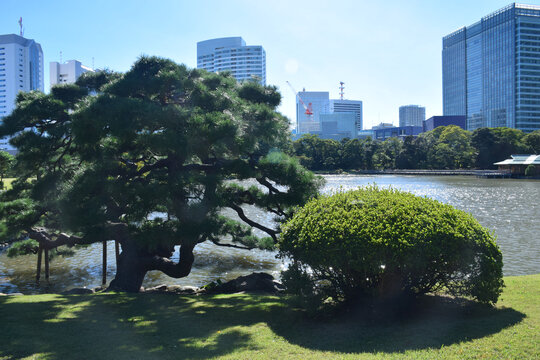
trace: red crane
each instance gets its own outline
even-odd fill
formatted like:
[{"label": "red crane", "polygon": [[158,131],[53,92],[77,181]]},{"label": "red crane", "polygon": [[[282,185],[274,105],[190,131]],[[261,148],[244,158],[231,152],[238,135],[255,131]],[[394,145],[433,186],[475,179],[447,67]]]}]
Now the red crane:
[{"label": "red crane", "polygon": [[305,103],[299,94],[290,83],[291,82],[287,81],[286,82],[295,94],[299,101],[301,103],[305,110],[305,114],[310,118],[311,121],[313,115],[312,104],[313,103],[308,103],[308,105],[305,104]]}]

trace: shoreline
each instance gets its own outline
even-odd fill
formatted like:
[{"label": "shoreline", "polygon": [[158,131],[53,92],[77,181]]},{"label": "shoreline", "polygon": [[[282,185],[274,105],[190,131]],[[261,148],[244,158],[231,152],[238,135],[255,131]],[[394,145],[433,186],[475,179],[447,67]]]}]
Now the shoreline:
[{"label": "shoreline", "polygon": [[342,170],[334,171],[312,171],[318,175],[403,175],[426,176],[474,176],[484,178],[496,178],[519,179],[540,180],[540,176],[528,177],[521,175],[511,174],[497,170],[434,170],[420,169],[416,170],[412,169],[389,169],[387,170],[356,170],[340,171]]}]

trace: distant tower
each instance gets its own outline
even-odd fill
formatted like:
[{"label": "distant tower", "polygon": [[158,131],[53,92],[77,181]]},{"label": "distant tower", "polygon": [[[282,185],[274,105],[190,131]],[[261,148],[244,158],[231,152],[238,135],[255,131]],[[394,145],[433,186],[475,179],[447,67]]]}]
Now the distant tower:
[{"label": "distant tower", "polygon": [[[44,91],[44,85],[43,76],[44,72],[43,65],[43,52],[40,44],[31,39],[27,39],[21,36],[14,34],[0,35],[0,77],[0,121],[4,117],[9,115],[15,107],[15,102],[17,95],[20,91],[26,92],[34,90]],[[5,138],[0,141],[0,149],[10,151],[14,149],[8,144]],[[19,21],[22,33],[22,17]]]},{"label": "distant tower", "polygon": [[340,100],[344,100],[344,84],[345,84],[344,82],[340,82],[340,88],[339,86],[340,92]]},{"label": "distant tower", "polygon": [[50,85],[75,83],[78,78],[84,73],[89,72],[94,72],[93,68],[85,66],[80,62],[76,60],[70,60],[65,63],[50,62]]},{"label": "distant tower", "polygon": [[22,18],[21,16],[18,22],[20,27],[20,35],[22,38],[23,34],[23,27]]},{"label": "distant tower", "polygon": [[399,127],[410,126],[422,126],[425,119],[425,107],[417,105],[407,105],[399,107]]}]

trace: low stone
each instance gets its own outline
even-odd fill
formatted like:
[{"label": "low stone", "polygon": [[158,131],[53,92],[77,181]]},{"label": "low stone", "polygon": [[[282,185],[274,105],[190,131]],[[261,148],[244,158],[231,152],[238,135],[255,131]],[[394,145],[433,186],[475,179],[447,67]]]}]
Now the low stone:
[{"label": "low stone", "polygon": [[163,292],[167,292],[167,285],[164,284],[153,287],[149,288],[147,288],[143,291],[147,293]]},{"label": "low stone", "polygon": [[75,288],[62,292],[63,295],[76,295],[93,294],[94,292],[94,290],[93,289],[89,289],[85,287],[81,288]]},{"label": "low stone", "polygon": [[254,273],[245,276],[241,276],[235,279],[213,287],[207,288],[207,293],[233,293],[242,292],[259,291],[271,293],[275,293],[283,290],[283,285],[275,280],[272,275],[265,273]]},{"label": "low stone", "polygon": [[22,293],[8,293],[10,294],[6,294],[4,295],[11,296],[24,296],[24,294]]},{"label": "low stone", "polygon": [[168,287],[168,291],[177,294],[183,294],[187,295],[196,294],[200,292],[200,288],[193,286],[184,286],[174,285]]}]

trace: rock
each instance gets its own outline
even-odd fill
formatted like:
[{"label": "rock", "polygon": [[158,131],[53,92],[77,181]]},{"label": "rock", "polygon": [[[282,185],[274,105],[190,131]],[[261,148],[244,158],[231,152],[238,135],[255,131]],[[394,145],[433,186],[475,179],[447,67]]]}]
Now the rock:
[{"label": "rock", "polygon": [[172,294],[187,295],[198,294],[201,290],[200,288],[192,286],[170,285],[172,286],[162,285],[146,289],[145,293],[167,293]]},{"label": "rock", "polygon": [[143,291],[146,293],[162,293],[167,292],[167,285],[163,284],[162,285],[154,286],[156,287],[147,288]]},{"label": "rock", "polygon": [[206,289],[206,293],[233,293],[247,291],[259,291],[271,293],[275,293],[281,291],[284,289],[283,285],[275,280],[270,274],[264,273],[253,273],[249,275],[238,277],[238,278]]},{"label": "rock", "polygon": [[193,286],[189,286],[171,285],[173,286],[169,286],[167,290],[172,293],[176,294],[189,295],[196,294],[200,293],[201,289],[197,287]]},{"label": "rock", "polygon": [[62,292],[63,295],[76,295],[93,294],[94,292],[94,290],[93,289],[89,289],[85,287],[81,288],[74,288],[67,291]]},{"label": "rock", "polygon": [[6,294],[4,295],[11,296],[24,296],[24,294],[22,293],[8,293],[10,294]]}]

